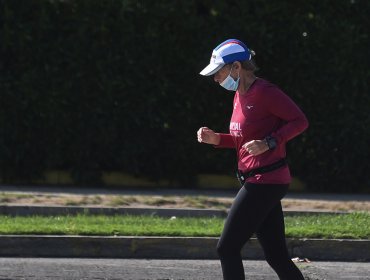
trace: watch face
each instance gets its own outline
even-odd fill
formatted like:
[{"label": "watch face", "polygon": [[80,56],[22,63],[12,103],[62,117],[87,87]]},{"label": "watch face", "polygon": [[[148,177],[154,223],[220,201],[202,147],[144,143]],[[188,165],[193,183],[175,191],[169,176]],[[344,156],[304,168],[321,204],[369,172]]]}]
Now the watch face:
[{"label": "watch face", "polygon": [[271,144],[272,148],[275,148],[276,146],[276,140],[275,139],[271,139]]},{"label": "watch face", "polygon": [[272,149],[273,149],[277,146],[276,139],[272,137],[269,137],[267,140],[269,148]]}]

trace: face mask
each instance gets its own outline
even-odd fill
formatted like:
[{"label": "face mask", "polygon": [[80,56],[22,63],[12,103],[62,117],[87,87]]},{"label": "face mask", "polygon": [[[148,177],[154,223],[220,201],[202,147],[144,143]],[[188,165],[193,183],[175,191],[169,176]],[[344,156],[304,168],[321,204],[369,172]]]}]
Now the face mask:
[{"label": "face mask", "polygon": [[224,81],[220,83],[221,86],[228,90],[232,91],[236,91],[238,87],[240,78],[238,73],[238,77],[236,81],[230,76],[232,69],[232,67],[229,74]]}]

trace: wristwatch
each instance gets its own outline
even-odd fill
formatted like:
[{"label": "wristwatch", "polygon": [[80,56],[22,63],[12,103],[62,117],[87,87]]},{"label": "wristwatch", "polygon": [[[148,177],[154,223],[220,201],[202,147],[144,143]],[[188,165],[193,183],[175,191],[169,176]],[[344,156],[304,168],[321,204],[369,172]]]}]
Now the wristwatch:
[{"label": "wristwatch", "polygon": [[265,139],[266,143],[268,146],[270,150],[272,150],[276,148],[277,144],[277,142],[275,138],[271,136],[267,136]]}]

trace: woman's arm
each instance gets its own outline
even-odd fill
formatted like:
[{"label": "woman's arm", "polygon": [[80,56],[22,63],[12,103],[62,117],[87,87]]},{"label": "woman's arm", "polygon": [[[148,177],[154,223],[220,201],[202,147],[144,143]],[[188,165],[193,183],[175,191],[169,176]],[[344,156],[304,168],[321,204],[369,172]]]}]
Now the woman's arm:
[{"label": "woman's arm", "polygon": [[305,115],[295,103],[284,93],[277,88],[270,88],[271,90],[266,96],[266,101],[269,111],[274,115],[285,121],[286,123],[270,135],[277,140],[277,143],[285,143],[301,133],[308,127],[308,121]]},{"label": "woman's arm", "polygon": [[231,135],[230,134],[216,133],[212,130],[207,127],[202,127],[198,130],[197,134],[198,142],[203,143],[211,144],[218,148],[234,148],[234,142]]},{"label": "woman's arm", "polygon": [[235,148],[235,144],[233,138],[231,134],[217,133],[215,133],[219,135],[220,139],[219,143],[218,145],[214,145],[214,147],[219,148]]}]

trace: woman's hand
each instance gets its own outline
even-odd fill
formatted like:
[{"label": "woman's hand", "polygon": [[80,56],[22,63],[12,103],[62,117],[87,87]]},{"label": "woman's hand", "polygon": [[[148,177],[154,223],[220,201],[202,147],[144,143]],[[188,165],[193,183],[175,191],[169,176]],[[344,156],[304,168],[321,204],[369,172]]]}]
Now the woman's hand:
[{"label": "woman's hand", "polygon": [[266,140],[253,140],[248,142],[243,145],[243,148],[247,150],[248,153],[254,156],[260,155],[268,150],[269,150],[268,144],[267,144]]},{"label": "woman's hand", "polygon": [[197,136],[198,142],[203,143],[218,145],[220,142],[220,136],[212,130],[207,127],[201,127],[197,132]]}]

